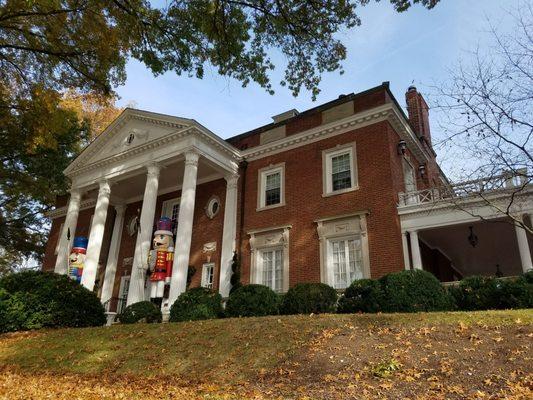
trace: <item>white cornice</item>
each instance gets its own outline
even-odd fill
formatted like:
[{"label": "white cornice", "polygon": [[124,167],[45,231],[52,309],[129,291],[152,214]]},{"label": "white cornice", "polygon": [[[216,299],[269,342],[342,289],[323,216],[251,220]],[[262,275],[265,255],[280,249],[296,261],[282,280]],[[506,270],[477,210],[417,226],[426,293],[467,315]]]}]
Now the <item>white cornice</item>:
[{"label": "white cornice", "polygon": [[347,132],[383,121],[389,121],[393,127],[403,139],[407,142],[410,149],[420,162],[427,162],[429,158],[407,122],[401,113],[393,103],[388,103],[381,106],[370,109],[336,121],[313,128],[297,134],[288,136],[284,138],[262,145],[245,150],[241,153],[246,160],[254,160],[282,152]]},{"label": "white cornice", "polygon": [[[54,219],[65,216],[67,212],[68,206],[62,206],[64,207],[57,208],[46,213],[45,216],[49,218]],[[95,207],[96,203],[96,199],[89,199],[82,201],[80,204],[80,210],[83,210]]]},{"label": "white cornice", "polygon": [[[64,170],[65,175],[71,178],[78,176],[88,171],[94,170],[102,167],[152,150],[162,146],[167,146],[171,143],[182,138],[187,135],[195,135],[200,138],[209,145],[214,147],[235,162],[241,161],[241,156],[238,150],[195,121],[137,110],[127,109],[100,135]],[[98,161],[93,163],[88,163],[93,156],[99,153],[121,128],[130,120],[137,120],[176,129],[176,131],[164,136]]]}]

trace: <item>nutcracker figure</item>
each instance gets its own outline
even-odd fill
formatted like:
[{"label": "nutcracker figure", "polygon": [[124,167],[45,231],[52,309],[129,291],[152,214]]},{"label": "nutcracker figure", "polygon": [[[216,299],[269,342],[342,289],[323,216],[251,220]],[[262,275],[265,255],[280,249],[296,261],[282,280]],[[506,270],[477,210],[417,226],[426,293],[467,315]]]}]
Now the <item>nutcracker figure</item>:
[{"label": "nutcracker figure", "polygon": [[87,248],[88,240],[86,237],[75,237],[73,242],[73,246],[71,252],[69,256],[68,276],[73,279],[80,283],[83,271]]},{"label": "nutcracker figure", "polygon": [[149,255],[150,281],[151,286],[150,293],[151,301],[160,306],[163,300],[165,285],[170,283],[170,278],[172,274],[172,268],[174,252],[173,234],[171,230],[172,222],[169,218],[163,217],[157,222],[157,229],[154,234],[153,245],[153,250],[151,250]]}]

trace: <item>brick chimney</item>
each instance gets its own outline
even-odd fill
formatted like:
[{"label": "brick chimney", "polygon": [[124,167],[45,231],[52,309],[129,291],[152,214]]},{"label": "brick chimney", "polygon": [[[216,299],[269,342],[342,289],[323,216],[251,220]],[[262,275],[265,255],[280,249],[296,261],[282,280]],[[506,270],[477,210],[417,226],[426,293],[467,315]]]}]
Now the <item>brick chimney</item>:
[{"label": "brick chimney", "polygon": [[409,120],[415,132],[421,141],[426,141],[429,147],[431,147],[431,136],[429,122],[429,108],[422,95],[417,90],[415,86],[410,86],[405,94]]}]

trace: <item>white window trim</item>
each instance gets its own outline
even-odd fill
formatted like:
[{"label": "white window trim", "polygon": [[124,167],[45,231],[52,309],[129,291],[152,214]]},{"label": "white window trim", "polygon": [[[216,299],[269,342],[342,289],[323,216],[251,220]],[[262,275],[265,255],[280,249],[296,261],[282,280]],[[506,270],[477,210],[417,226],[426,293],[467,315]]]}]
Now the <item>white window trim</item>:
[{"label": "white window trim", "polygon": [[[201,286],[205,288],[213,289],[215,281],[214,275],[215,273],[215,263],[213,262],[207,262],[202,265]],[[211,287],[207,286],[207,270],[208,268],[212,268],[213,274],[213,278],[211,283]]]},{"label": "white window trim", "polygon": [[[280,207],[285,205],[285,162],[274,165],[267,166],[258,170],[258,183],[257,206],[257,211],[261,211],[274,208]],[[277,172],[281,173],[280,174],[280,203],[266,206],[266,202],[266,176]]]},{"label": "white window trim", "polygon": [[281,249],[283,260],[283,280],[282,293],[288,292],[289,286],[289,232],[291,225],[268,229],[264,229],[248,232],[250,236],[251,262],[250,279],[250,283],[255,284],[262,284],[262,251]]},{"label": "white window trim", "polygon": [[[357,190],[358,188],[358,180],[356,156],[356,148],[355,141],[344,145],[339,145],[334,148],[325,150],[322,153],[323,190],[322,197],[327,197]],[[345,153],[350,154],[350,159],[351,187],[339,190],[333,191],[332,172],[332,158]]]},{"label": "white window trim", "polygon": [[329,244],[331,240],[360,236],[361,240],[361,244],[363,267],[363,279],[371,278],[370,262],[367,227],[366,217],[367,211],[364,212],[336,217],[327,218],[316,220],[319,239],[320,262],[321,282],[333,286],[332,275],[329,267],[331,263]]}]

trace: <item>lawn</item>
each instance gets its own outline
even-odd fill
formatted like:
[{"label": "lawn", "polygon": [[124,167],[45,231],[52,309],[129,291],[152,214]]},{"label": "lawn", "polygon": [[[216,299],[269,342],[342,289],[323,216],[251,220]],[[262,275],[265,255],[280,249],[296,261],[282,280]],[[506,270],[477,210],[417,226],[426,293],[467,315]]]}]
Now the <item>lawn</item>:
[{"label": "lawn", "polygon": [[296,399],[375,398],[529,398],[533,395],[531,345],[533,334],[533,310],[403,314],[286,316],[242,319],[227,319],[182,323],[150,325],[144,324],[93,328],[48,330],[0,335],[0,398],[13,399],[41,398],[88,399],[95,398],[153,399],[292,398]]}]

